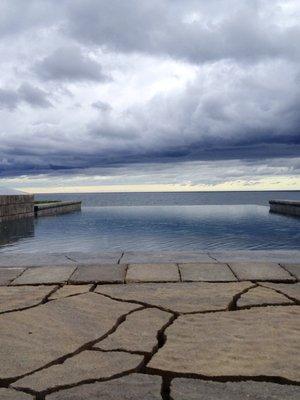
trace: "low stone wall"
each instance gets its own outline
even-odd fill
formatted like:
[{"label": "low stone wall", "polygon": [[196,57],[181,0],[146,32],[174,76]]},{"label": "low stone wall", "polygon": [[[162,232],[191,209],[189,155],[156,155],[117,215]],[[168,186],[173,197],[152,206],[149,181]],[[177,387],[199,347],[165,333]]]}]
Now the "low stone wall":
[{"label": "low stone wall", "polygon": [[270,211],[275,213],[279,213],[297,216],[300,216],[300,201],[296,201],[278,200],[271,200],[270,202],[269,200],[270,207]]},{"label": "low stone wall", "polygon": [[34,217],[34,196],[25,194],[23,195],[0,195],[0,222],[10,220],[19,219],[27,217]]},{"label": "low stone wall", "polygon": [[43,216],[48,216],[55,215],[77,211],[81,210],[81,201],[77,202],[70,202],[64,201],[66,202],[56,202],[50,203],[38,204],[34,206],[34,213],[36,217]]}]

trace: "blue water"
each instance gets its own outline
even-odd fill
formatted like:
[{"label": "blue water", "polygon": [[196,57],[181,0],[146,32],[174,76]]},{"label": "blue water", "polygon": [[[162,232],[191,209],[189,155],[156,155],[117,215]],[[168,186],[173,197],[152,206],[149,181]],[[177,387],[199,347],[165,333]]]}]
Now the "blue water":
[{"label": "blue water", "polygon": [[[121,250],[144,251],[189,251],[237,249],[241,250],[300,249],[300,218],[269,213],[266,199],[277,198],[300,199],[300,192],[276,193],[254,192],[249,194],[235,192],[235,194],[180,193],[128,194],[52,195],[51,198],[70,199],[84,198],[83,211],[52,217],[43,217],[33,220],[22,220],[0,225],[0,252],[52,252],[89,251],[93,252]],[[43,195],[39,198],[46,199],[51,197]],[[249,201],[253,201],[253,204],[240,204]],[[155,205],[164,203],[177,205]],[[150,205],[135,205],[140,203]]]}]

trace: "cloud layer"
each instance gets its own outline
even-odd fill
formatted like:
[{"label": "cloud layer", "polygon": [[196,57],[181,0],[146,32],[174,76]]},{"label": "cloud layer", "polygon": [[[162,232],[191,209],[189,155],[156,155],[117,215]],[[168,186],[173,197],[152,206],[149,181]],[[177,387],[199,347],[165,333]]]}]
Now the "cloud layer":
[{"label": "cloud layer", "polygon": [[289,160],[285,174],[294,176],[299,173],[298,162],[300,151],[300,5],[297,0],[210,0],[152,0],[85,0],[39,1],[3,0],[0,5],[0,119],[0,176],[4,177],[39,174],[82,173],[90,178],[92,171],[128,167],[133,177],[133,170],[150,165],[187,165],[191,162],[233,160],[244,165],[250,162],[256,174],[255,165],[268,164],[270,176],[277,160]]}]

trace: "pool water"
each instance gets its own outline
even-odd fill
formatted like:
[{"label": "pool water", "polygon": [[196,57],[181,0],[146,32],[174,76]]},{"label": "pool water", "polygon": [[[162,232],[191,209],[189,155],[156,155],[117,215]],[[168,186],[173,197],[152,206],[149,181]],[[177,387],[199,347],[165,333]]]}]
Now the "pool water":
[{"label": "pool water", "polygon": [[252,205],[182,205],[178,206],[143,206],[83,207],[82,211],[63,215],[33,219],[29,219],[0,224],[0,252],[62,252],[77,251],[92,252],[122,250],[131,251],[176,251],[229,250],[233,249],[244,250],[300,249],[300,218],[292,217],[270,213],[268,206]]}]

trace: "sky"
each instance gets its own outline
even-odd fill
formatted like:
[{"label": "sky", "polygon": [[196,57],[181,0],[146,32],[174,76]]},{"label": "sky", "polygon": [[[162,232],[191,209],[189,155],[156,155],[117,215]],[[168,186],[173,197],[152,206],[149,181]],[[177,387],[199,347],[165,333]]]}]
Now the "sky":
[{"label": "sky", "polygon": [[7,186],[31,192],[47,192],[245,190],[300,189],[300,0],[101,0],[0,0],[0,186]]}]

